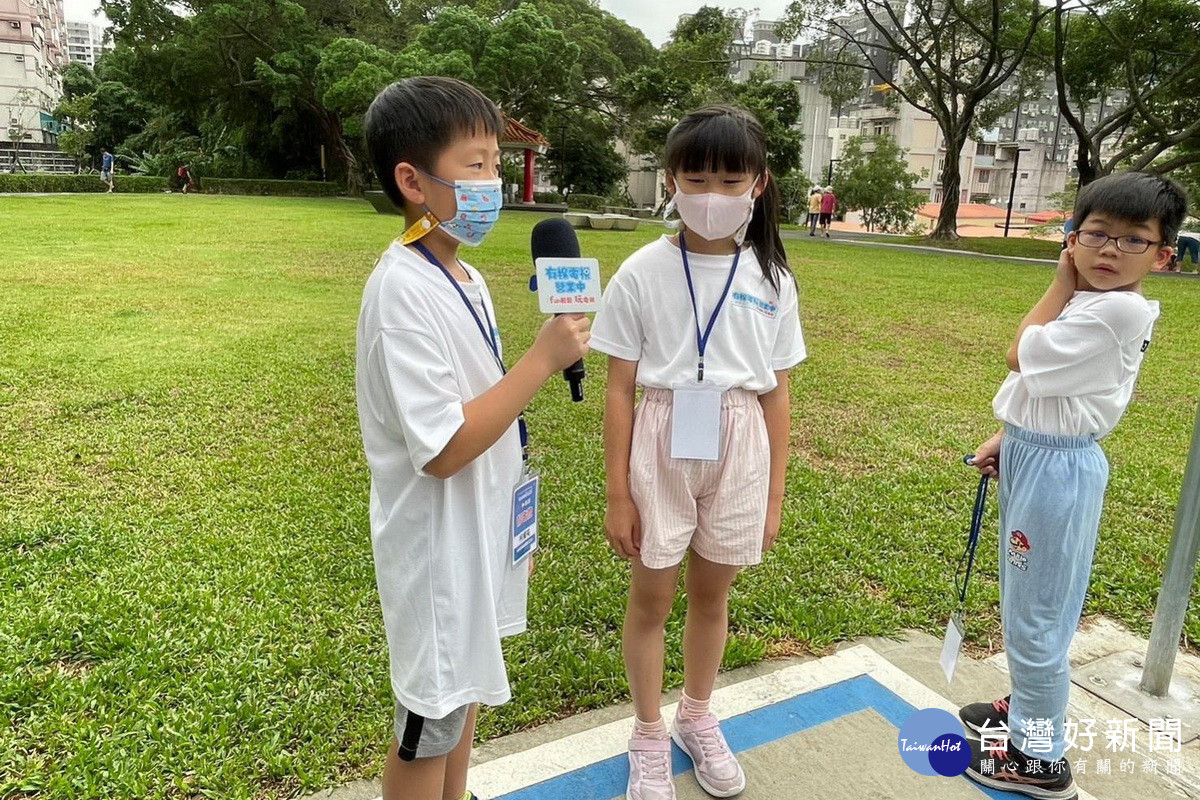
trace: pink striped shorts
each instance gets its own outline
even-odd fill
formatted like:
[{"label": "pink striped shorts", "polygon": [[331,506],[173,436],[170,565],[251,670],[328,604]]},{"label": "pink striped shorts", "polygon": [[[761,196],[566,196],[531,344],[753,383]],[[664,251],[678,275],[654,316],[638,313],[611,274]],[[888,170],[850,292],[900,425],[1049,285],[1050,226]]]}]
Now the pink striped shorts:
[{"label": "pink striped shorts", "polygon": [[630,490],[642,524],[641,561],[646,568],[661,569],[678,565],[689,548],[707,560],[726,565],[750,565],[760,563],[767,510],[770,472],[770,447],[764,417],[756,392],[741,389],[727,390],[722,399],[719,461],[671,459],[672,394],[669,390],[648,388],[635,413],[630,462]]}]

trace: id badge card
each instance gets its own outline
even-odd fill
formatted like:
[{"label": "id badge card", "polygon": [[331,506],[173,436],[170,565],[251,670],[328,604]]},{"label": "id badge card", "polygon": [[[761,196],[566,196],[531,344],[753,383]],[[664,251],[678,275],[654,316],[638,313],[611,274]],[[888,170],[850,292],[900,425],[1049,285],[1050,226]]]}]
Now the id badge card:
[{"label": "id badge card", "polygon": [[685,459],[715,461],[719,459],[720,449],[721,405],[725,387],[707,382],[689,382],[672,387],[673,396],[671,440],[671,457],[675,459]]},{"label": "id badge card", "polygon": [[964,631],[961,611],[954,611],[948,623],[940,659],[940,664],[946,676],[948,685],[952,680],[954,675],[964,639]]},{"label": "id badge card", "polygon": [[516,566],[533,554],[538,548],[538,523],[539,475],[532,473],[525,473],[513,492],[511,523],[512,553],[512,565]]}]

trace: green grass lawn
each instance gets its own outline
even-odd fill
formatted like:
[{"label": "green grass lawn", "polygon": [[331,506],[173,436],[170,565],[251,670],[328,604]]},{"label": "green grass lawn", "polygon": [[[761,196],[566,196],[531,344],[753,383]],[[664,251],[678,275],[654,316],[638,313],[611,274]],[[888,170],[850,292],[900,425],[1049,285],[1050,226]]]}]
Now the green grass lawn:
[{"label": "green grass lawn", "polygon": [[998,236],[982,237],[963,237],[954,241],[945,241],[931,240],[923,236],[896,237],[897,243],[946,248],[981,253],[1057,261],[1061,251],[1060,241],[1047,241],[1026,236],[1024,231],[1014,230],[1009,237]]},{"label": "green grass lawn", "polygon": [[[386,653],[368,538],[367,488],[354,402],[354,333],[362,286],[376,256],[399,231],[399,222],[357,201],[120,195],[0,199],[6,237],[0,252],[0,797],[285,798],[379,772],[392,720]],[[735,584],[726,667],[914,627],[939,634],[951,609],[952,572],[963,544],[976,481],[958,459],[994,430],[989,400],[1006,372],[1002,356],[1016,324],[1052,276],[1044,267],[890,251],[864,267],[861,251],[819,242],[790,242],[811,359],[793,373],[794,434],[783,532],[777,549]],[[602,532],[602,358],[591,357],[585,404],[572,406],[562,380],[551,381],[529,410],[534,455],[544,477],[544,541],[530,606],[531,631],[507,648],[515,701],[481,716],[480,736],[492,737],[625,697],[619,642],[628,567],[609,554]],[[1151,279],[1147,291],[1165,306],[1134,406],[1106,445],[1114,470],[1087,612],[1109,614],[1143,634],[1148,632],[1200,387],[1200,282]],[[509,213],[485,246],[466,255],[489,276],[511,359],[529,345],[540,319],[527,283],[529,229],[538,217]],[[989,527],[966,621],[976,648],[998,643],[995,531]],[[581,232],[582,247],[610,272],[659,228],[632,233]],[[681,682],[681,602],[668,627],[670,684]],[[1185,634],[1200,641],[1200,613],[1192,608]]]}]

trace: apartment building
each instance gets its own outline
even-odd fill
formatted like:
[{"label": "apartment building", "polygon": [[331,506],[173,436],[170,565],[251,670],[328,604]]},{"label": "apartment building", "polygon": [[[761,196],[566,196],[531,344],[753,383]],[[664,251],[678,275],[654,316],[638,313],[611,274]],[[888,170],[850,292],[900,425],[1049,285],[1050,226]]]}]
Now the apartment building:
[{"label": "apartment building", "polygon": [[0,142],[11,143],[19,139],[24,143],[51,144],[56,141],[59,127],[52,113],[62,97],[61,71],[66,62],[66,47],[62,0],[0,0]]},{"label": "apartment building", "polygon": [[[1012,188],[1014,210],[1032,211],[1047,208],[1049,195],[1061,191],[1071,179],[1076,144],[1074,135],[1059,113],[1053,80],[1047,82],[1039,96],[1023,103],[965,145],[959,158],[960,202],[1006,204]],[[909,171],[920,176],[916,186],[934,202],[941,202],[944,196],[940,175],[947,155],[944,138],[935,119],[897,97],[886,83],[879,82],[865,89],[861,98],[830,119],[833,162],[840,160],[846,141],[855,136],[891,135],[907,153]],[[861,15],[838,20],[858,37],[881,38],[872,21]],[[892,76],[902,82],[908,65],[879,57],[872,80],[878,82],[880,74]],[[1014,164],[1017,168],[1015,187],[1013,183]]]},{"label": "apartment building", "polygon": [[90,68],[94,69],[99,58],[104,52],[110,52],[112,48],[111,44],[106,44],[104,40],[104,28],[92,21],[67,21],[66,25],[67,41],[67,54],[70,62],[81,63],[86,65]]}]

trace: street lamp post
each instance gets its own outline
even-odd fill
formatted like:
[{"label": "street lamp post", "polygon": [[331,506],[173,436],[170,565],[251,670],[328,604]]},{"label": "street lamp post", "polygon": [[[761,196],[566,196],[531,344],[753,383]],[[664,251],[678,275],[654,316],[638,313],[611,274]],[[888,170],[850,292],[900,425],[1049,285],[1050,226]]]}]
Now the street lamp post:
[{"label": "street lamp post", "polygon": [[843,159],[837,158],[831,158],[828,168],[828,173],[827,178],[826,185],[832,185],[832,179],[833,167],[834,163],[838,162]]},{"label": "street lamp post", "polygon": [[1010,184],[1010,190],[1004,230],[1004,237],[1008,238],[1011,220],[1014,196],[1020,157],[1020,153],[1029,151],[1029,148],[1022,148],[1018,146],[1015,151],[1013,162],[1013,169],[1012,178]]},{"label": "street lamp post", "polygon": [[561,172],[561,184],[560,188],[565,196],[567,194],[568,186],[567,167],[568,169],[567,136],[568,123],[565,118],[561,123],[561,138],[560,140],[561,152],[560,168]]}]

